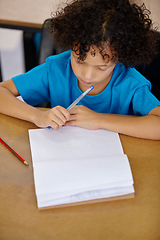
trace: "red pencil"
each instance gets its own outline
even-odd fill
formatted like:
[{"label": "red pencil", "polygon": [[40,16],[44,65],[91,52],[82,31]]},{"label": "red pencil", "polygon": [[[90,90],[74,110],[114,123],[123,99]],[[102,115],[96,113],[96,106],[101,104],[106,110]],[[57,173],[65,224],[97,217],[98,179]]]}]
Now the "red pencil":
[{"label": "red pencil", "polygon": [[26,160],[24,160],[16,151],[15,153],[15,149],[14,151],[2,138],[0,138],[0,142],[3,144],[5,145],[3,146],[6,146],[18,159],[26,165],[29,166],[29,165]]}]

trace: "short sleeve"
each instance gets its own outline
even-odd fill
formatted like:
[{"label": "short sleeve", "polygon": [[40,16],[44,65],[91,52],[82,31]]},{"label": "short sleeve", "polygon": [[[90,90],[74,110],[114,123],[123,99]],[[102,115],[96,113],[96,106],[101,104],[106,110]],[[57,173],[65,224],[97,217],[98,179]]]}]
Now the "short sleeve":
[{"label": "short sleeve", "polygon": [[12,78],[13,81],[17,89],[25,102],[33,106],[44,102],[49,102],[50,100],[48,83],[48,79],[47,68],[46,63],[43,64],[36,67],[24,74],[22,74]]},{"label": "short sleeve", "polygon": [[134,115],[140,116],[144,116],[148,114],[152,109],[160,105],[160,101],[150,92],[149,88],[150,87],[146,85],[141,87],[136,90],[132,100],[132,104]]}]

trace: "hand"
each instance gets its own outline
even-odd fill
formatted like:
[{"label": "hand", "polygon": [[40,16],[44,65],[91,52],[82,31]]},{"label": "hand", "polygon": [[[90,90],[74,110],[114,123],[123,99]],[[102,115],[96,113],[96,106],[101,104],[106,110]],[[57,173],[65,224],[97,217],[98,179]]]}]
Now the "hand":
[{"label": "hand", "polygon": [[100,128],[99,125],[99,113],[95,112],[88,108],[84,106],[80,105],[75,105],[70,111],[69,109],[70,117],[69,121],[66,122],[65,126],[73,126],[73,125],[87,129],[91,130],[95,130]]},{"label": "hand", "polygon": [[57,106],[47,111],[38,110],[38,114],[36,115],[36,119],[34,123],[39,127],[46,127],[50,126],[55,130],[57,130],[64,125],[65,125],[66,121],[68,121],[70,119],[70,115],[69,111],[64,108],[60,106]]}]

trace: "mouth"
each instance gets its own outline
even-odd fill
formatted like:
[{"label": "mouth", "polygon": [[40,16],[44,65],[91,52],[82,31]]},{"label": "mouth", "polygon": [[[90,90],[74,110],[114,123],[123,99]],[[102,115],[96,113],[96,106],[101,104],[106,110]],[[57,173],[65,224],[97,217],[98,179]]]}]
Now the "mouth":
[{"label": "mouth", "polygon": [[91,82],[87,82],[83,80],[79,79],[78,79],[80,82],[86,85],[93,85],[93,83]]}]

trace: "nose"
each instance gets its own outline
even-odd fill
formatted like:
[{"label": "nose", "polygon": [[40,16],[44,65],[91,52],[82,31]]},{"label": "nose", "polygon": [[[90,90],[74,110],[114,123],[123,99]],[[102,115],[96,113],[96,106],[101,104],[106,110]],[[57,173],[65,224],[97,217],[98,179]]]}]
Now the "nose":
[{"label": "nose", "polygon": [[83,74],[83,76],[84,80],[88,80],[88,81],[92,79],[93,77],[93,69],[88,67],[89,68],[84,69]]}]

